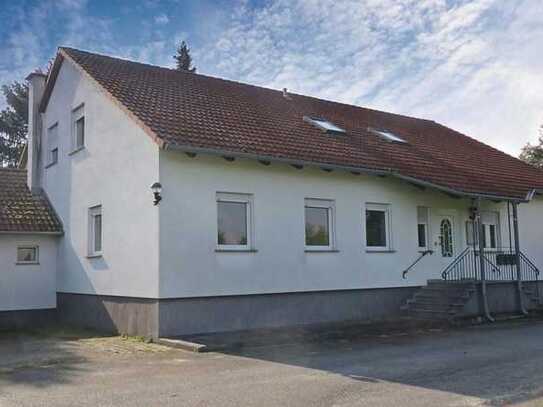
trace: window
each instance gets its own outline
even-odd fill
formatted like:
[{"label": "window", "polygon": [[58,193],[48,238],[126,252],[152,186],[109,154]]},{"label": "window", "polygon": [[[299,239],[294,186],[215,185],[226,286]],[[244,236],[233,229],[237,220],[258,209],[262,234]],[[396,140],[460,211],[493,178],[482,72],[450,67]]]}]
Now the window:
[{"label": "window", "polygon": [[89,256],[101,256],[103,248],[103,231],[102,206],[96,206],[89,209]]},{"label": "window", "polygon": [[312,117],[304,116],[303,120],[317,127],[326,132],[335,133],[341,133],[341,134],[345,133],[345,130],[337,126],[329,121],[328,120],[316,117]]},{"label": "window", "polygon": [[477,246],[478,244],[478,235],[477,231],[474,227],[474,222],[470,220],[466,222],[466,241],[468,246]]},{"label": "window", "polygon": [[72,144],[73,152],[77,151],[85,147],[85,126],[84,105],[82,105],[72,111]]},{"label": "window", "polygon": [[329,200],[313,199],[305,199],[305,242],[306,250],[331,250],[335,247],[334,236],[334,202]]},{"label": "window", "polygon": [[454,253],[454,249],[453,224],[451,218],[443,218],[440,223],[440,237],[439,235],[440,240],[441,252],[442,257],[453,257]]},{"label": "window", "polygon": [[38,246],[21,246],[17,248],[17,264],[38,264],[39,258],[38,259],[39,254],[39,250]]},{"label": "window", "polygon": [[417,210],[418,222],[417,226],[418,242],[418,248],[420,249],[427,250],[428,248],[429,233],[428,229],[429,209],[426,207],[418,207]]},{"label": "window", "polygon": [[376,251],[389,250],[391,249],[391,242],[389,229],[390,217],[390,212],[389,205],[381,204],[367,204],[365,212],[366,228],[366,245],[367,249]]},{"label": "window", "polygon": [[252,196],[245,194],[235,194],[217,193],[217,220],[218,224],[217,233],[217,245],[219,249],[228,250],[250,250],[252,246],[252,222],[251,218],[252,214]]},{"label": "window", "polygon": [[[481,212],[481,221],[483,225],[482,232],[483,245],[485,249],[497,249],[499,245],[499,212]],[[468,245],[478,247],[479,242],[478,235],[479,234],[478,230],[474,229],[474,225],[473,221],[466,221],[466,240]]]},{"label": "window", "polygon": [[47,130],[47,146],[48,150],[47,165],[52,166],[58,162],[58,123],[57,122]]},{"label": "window", "polygon": [[374,129],[372,128],[368,128],[368,131],[372,133],[389,142],[403,143],[407,143],[405,140],[398,136],[392,133],[392,132]]}]

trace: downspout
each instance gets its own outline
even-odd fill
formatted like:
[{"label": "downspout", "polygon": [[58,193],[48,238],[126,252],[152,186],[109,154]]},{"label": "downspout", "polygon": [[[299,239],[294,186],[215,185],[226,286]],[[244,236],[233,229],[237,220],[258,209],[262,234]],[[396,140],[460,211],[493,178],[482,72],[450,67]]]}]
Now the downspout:
[{"label": "downspout", "polygon": [[481,217],[481,201],[480,197],[477,201],[477,226],[478,230],[479,258],[480,263],[481,285],[482,306],[483,310],[483,314],[488,321],[494,322],[494,318],[490,314],[488,304],[487,290],[486,281],[485,269],[484,248],[484,243],[483,239],[484,233],[483,227],[484,228]]},{"label": "downspout", "polygon": [[517,274],[517,287],[518,291],[519,303],[520,312],[525,315],[529,315],[524,306],[522,288],[522,278],[521,274],[520,253],[519,231],[518,224],[518,203],[512,203],[513,211],[513,220],[515,243],[515,252],[516,256],[515,258],[516,262]]}]

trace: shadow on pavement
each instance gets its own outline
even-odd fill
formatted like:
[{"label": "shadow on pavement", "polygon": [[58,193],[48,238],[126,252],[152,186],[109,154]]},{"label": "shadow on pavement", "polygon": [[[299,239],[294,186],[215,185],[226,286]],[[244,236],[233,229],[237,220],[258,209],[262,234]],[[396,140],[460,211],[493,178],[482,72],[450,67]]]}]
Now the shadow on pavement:
[{"label": "shadow on pavement", "polygon": [[53,384],[69,383],[74,375],[84,371],[82,364],[87,359],[78,352],[77,339],[92,337],[95,334],[85,331],[75,331],[56,327],[47,330],[31,331],[22,331],[0,332],[0,386],[10,384],[24,384],[39,387],[46,387]]},{"label": "shadow on pavement", "polygon": [[540,319],[501,322],[495,324],[460,328],[423,326],[380,326],[358,325],[330,327],[319,332],[314,329],[299,328],[291,330],[265,330],[230,333],[222,335],[201,335],[182,338],[208,344],[226,354],[319,370],[341,375],[357,381],[371,384],[384,381],[480,398],[490,405],[514,404],[535,399],[543,394],[543,324]]}]

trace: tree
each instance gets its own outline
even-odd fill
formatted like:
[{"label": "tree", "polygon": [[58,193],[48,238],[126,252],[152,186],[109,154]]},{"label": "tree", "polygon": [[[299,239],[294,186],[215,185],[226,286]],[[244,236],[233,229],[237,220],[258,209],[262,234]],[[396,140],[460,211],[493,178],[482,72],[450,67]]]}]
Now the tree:
[{"label": "tree", "polygon": [[177,70],[182,71],[193,73],[196,71],[196,67],[192,67],[192,58],[190,54],[190,50],[186,42],[182,41],[178,47],[176,53],[173,57],[176,62],[177,67],[176,68]]},{"label": "tree", "polygon": [[539,130],[540,136],[537,145],[532,145],[528,143],[524,146],[519,157],[522,160],[538,168],[543,169],[543,124]]},{"label": "tree", "polygon": [[6,85],[2,86],[2,91],[8,106],[0,112],[0,166],[6,166],[15,167],[26,143],[28,130],[28,88],[25,83],[14,82],[10,85]]}]

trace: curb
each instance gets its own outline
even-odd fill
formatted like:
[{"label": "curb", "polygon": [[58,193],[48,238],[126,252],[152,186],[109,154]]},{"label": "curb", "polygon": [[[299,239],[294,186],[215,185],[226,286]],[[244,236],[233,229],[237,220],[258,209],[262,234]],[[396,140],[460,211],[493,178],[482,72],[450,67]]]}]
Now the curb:
[{"label": "curb", "polygon": [[155,340],[155,343],[165,346],[184,350],[198,353],[209,352],[209,348],[206,345],[177,339],[163,338],[159,338]]}]

